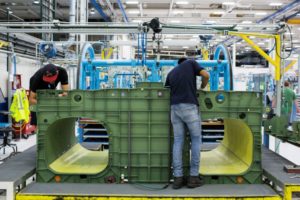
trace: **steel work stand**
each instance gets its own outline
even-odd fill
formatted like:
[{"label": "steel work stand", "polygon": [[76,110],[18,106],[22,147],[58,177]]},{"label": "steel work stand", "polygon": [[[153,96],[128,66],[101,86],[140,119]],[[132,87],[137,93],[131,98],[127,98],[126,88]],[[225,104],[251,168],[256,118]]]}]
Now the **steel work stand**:
[{"label": "steel work stand", "polygon": [[24,188],[26,185],[26,180],[35,174],[36,166],[36,146],[34,146],[23,152],[16,155],[16,156],[12,157],[5,162],[0,165],[0,190],[6,190],[6,199],[9,200],[13,200],[15,199],[16,189],[17,187]]},{"label": "steel work stand", "polygon": [[[264,147],[262,147],[262,161],[263,173],[265,177],[271,181],[274,185],[279,187],[283,189],[284,195],[284,199],[287,200],[291,200],[292,198],[293,193],[300,193],[300,174],[298,174],[288,173],[284,171],[284,166],[287,165],[293,165],[293,163],[289,161],[277,154],[271,151]],[[294,155],[297,156],[299,155]]]}]

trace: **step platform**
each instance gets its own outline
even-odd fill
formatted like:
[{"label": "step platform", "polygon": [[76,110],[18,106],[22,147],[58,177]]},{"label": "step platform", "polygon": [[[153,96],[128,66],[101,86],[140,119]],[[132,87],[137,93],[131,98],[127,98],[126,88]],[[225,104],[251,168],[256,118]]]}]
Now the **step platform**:
[{"label": "step platform", "polygon": [[[264,147],[262,149],[262,162],[263,172],[264,176],[272,182],[274,186],[279,186],[284,192],[284,194],[285,200],[291,200],[293,195],[293,193],[299,193],[300,195],[300,175],[297,173],[287,173],[285,169],[284,168],[289,165],[291,166],[295,165],[295,164],[287,160],[281,156]],[[299,155],[294,155],[297,156]]]},{"label": "step platform", "polygon": [[183,188],[176,190],[172,189],[171,185],[166,188],[162,185],[146,184],[80,184],[62,183],[58,184],[54,183],[35,183],[30,185],[19,193],[16,198],[17,200],[38,199],[66,199],[79,197],[83,199],[106,199],[109,197],[115,199],[145,199],[155,199],[159,198],[161,200],[165,199],[167,200],[174,199],[178,200],[183,199],[218,199],[222,198],[227,199],[270,199],[278,200],[282,198],[273,190],[269,186],[261,184],[243,185],[205,185],[196,189]]}]

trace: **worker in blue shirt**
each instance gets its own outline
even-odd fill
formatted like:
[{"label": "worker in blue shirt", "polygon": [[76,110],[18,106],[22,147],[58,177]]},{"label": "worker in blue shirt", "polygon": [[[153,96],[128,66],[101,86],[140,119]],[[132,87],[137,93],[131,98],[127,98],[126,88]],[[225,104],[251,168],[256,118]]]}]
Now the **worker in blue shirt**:
[{"label": "worker in blue shirt", "polygon": [[191,141],[191,152],[190,171],[190,175],[187,180],[187,185],[189,188],[193,188],[201,186],[202,182],[199,176],[200,155],[201,135],[201,120],[199,110],[199,105],[196,92],[197,90],[197,84],[196,82],[197,76],[201,76],[202,80],[201,89],[205,88],[209,79],[209,73],[200,66],[196,61],[185,58],[178,59],[178,66],[173,69],[167,76],[165,87],[169,87],[171,91],[171,120],[173,127],[174,134],[173,155],[173,170],[174,178],[173,189],[180,189],[185,183],[185,179],[183,175],[182,158],[183,144],[184,146],[185,124],[189,130]]}]

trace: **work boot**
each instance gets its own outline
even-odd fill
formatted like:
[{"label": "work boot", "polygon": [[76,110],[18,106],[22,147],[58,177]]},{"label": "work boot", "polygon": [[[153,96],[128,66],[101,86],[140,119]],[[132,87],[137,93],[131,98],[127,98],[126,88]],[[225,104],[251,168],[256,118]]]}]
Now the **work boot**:
[{"label": "work boot", "polygon": [[200,176],[189,176],[187,184],[188,189],[189,188],[194,188],[199,187],[203,185],[203,181],[198,177]]},{"label": "work boot", "polygon": [[172,187],[174,189],[179,189],[184,186],[184,177],[174,177],[174,181]]}]

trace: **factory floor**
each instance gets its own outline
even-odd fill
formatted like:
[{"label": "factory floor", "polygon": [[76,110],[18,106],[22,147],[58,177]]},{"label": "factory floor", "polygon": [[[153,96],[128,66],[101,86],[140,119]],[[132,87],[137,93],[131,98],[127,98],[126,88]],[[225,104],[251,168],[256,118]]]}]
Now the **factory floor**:
[{"label": "factory floor", "polygon": [[[29,138],[27,139],[22,138],[14,139],[10,142],[17,145],[18,152],[22,152],[31,147],[35,145],[36,143],[36,134],[29,136]],[[10,156],[13,151],[11,148],[7,147],[6,146],[5,153],[4,155],[3,153],[3,149],[0,150],[0,160],[10,159],[8,157]],[[6,195],[5,192],[0,190],[0,200],[4,200],[6,199]],[[2,139],[0,139],[0,144],[2,144]],[[4,163],[2,162],[4,161],[0,161],[0,164]]]}]

